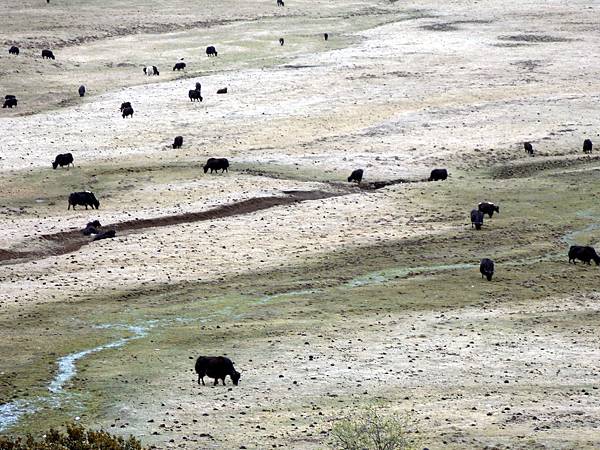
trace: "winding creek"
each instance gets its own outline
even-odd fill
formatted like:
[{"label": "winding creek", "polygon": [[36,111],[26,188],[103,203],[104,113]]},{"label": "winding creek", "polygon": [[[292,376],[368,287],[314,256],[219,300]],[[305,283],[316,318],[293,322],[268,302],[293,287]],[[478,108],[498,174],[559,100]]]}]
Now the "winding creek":
[{"label": "winding creek", "polygon": [[15,424],[25,415],[36,413],[45,408],[57,408],[63,403],[68,395],[64,390],[65,385],[74,377],[77,372],[76,362],[91,354],[105,350],[118,348],[123,346],[132,340],[141,338],[147,335],[148,328],[144,326],[132,326],[122,325],[106,324],[96,327],[99,329],[108,329],[125,330],[131,333],[131,336],[118,339],[102,345],[89,349],[69,354],[58,359],[57,363],[58,367],[56,374],[49,384],[48,387],[49,394],[45,396],[40,396],[30,399],[20,399],[0,405],[0,432],[4,431]]}]

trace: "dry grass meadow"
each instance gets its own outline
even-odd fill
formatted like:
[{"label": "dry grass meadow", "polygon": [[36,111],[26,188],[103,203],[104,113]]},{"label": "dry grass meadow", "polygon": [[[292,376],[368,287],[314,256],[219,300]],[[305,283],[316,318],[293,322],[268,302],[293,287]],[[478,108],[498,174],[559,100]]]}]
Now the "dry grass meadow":
[{"label": "dry grass meadow", "polygon": [[[284,8],[272,1],[110,0],[3,0],[0,4],[0,95],[16,94],[20,105],[0,112],[0,435],[36,434],[70,420],[138,438],[159,449],[325,449],[333,423],[373,404],[388,414],[410,417],[422,447],[437,449],[600,449],[600,267],[567,263],[570,244],[600,245],[600,156],[580,151],[585,137],[600,145],[600,4],[588,1],[287,0]],[[240,386],[197,386],[193,360],[200,355],[228,355],[242,374]],[[469,211],[484,199],[498,203],[501,210],[478,232],[470,228]],[[66,210],[69,192],[91,189],[101,201],[100,210]],[[78,232],[93,218],[118,230],[115,239],[92,242]],[[211,156],[230,159],[228,174],[204,174],[201,165]],[[482,280],[477,267],[482,257],[494,258],[497,269],[492,283]],[[58,153],[72,152],[76,167],[53,170],[50,163]],[[434,167],[447,167],[451,175],[446,182],[424,182]],[[366,171],[362,187],[345,182],[350,172],[359,167]],[[186,93],[201,81],[203,103],[189,102]],[[118,108],[123,101],[133,102],[134,118],[122,119]],[[144,77],[142,66],[158,65],[160,77]],[[209,59],[204,52],[207,45],[216,45],[220,56]],[[41,60],[43,48],[53,49],[57,60]],[[185,73],[170,70],[181,58],[188,64]],[[181,150],[169,147],[177,134],[185,138]],[[535,157],[525,155],[523,141],[533,142]],[[15,43],[22,51],[17,58],[6,51]],[[84,99],[76,94],[80,83],[88,88]]]}]

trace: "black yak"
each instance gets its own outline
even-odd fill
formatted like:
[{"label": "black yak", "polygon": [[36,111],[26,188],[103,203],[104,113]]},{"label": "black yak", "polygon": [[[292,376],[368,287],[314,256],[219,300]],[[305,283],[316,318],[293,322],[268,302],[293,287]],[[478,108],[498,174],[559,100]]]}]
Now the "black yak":
[{"label": "black yak", "polygon": [[592,141],[589,139],[585,139],[583,145],[583,152],[586,153],[592,153],[593,145]]},{"label": "black yak", "polygon": [[600,258],[597,254],[594,248],[590,246],[571,246],[568,255],[570,264],[571,260],[576,265],[576,259],[578,259],[591,266],[591,260],[595,261],[596,265],[600,265]]},{"label": "black yak", "polygon": [[233,363],[230,359],[222,356],[212,357],[201,356],[197,358],[195,365],[195,370],[198,375],[198,384],[205,385],[204,381],[204,377],[207,376],[214,379],[214,386],[218,385],[218,379],[222,380],[223,385],[225,385],[225,378],[229,375],[234,385],[238,385],[240,377],[240,373],[235,370]]},{"label": "black yak", "polygon": [[95,221],[89,222],[87,223],[86,228],[81,232],[86,236],[88,236],[92,234],[98,234],[101,227],[101,223],[97,220],[93,220]]},{"label": "black yak", "polygon": [[18,56],[20,52],[19,48],[13,45],[9,49],[9,54],[12,54]]},{"label": "black yak", "polygon": [[198,101],[202,102],[203,100],[200,91],[196,90],[189,90],[188,95],[190,99],[190,101]]},{"label": "black yak", "polygon": [[481,211],[477,209],[473,209],[470,214],[472,226],[472,229],[474,225],[476,229],[477,230],[481,230],[484,220],[484,213]]},{"label": "black yak", "polygon": [[78,90],[79,95],[80,97],[84,97],[86,92],[86,89],[84,85],[81,85]]},{"label": "black yak", "polygon": [[217,94],[227,94],[228,90],[228,89],[226,86],[225,88],[221,88],[217,90]]},{"label": "black yak", "polygon": [[480,272],[482,275],[482,279],[485,275],[488,281],[491,281],[494,273],[494,263],[491,259],[485,258],[481,260],[480,265]]},{"label": "black yak", "polygon": [[42,58],[45,59],[50,59],[55,60],[55,57],[52,51],[48,50],[42,50]]},{"label": "black yak", "polygon": [[284,44],[284,38],[279,38],[279,42],[282,47]]},{"label": "black yak", "polygon": [[89,205],[91,208],[99,209],[100,202],[98,201],[93,193],[88,191],[84,191],[82,192],[75,192],[70,194],[68,200],[68,211],[72,206],[75,211],[75,206],[78,205],[84,206],[87,210]]},{"label": "black yak", "polygon": [[13,96],[10,97],[5,99],[4,103],[2,108],[7,108],[12,109],[12,108],[17,106],[18,102],[18,100]]},{"label": "black yak", "polygon": [[348,182],[352,182],[355,181],[360,184],[362,180],[364,172],[364,170],[362,169],[355,169],[348,178]]},{"label": "black yak", "polygon": [[181,136],[176,136],[172,145],[172,148],[175,149],[181,148],[183,144],[183,137]]},{"label": "black yak", "polygon": [[120,107],[120,111],[122,112],[127,108],[131,108],[132,106],[130,102],[123,102]]},{"label": "black yak", "polygon": [[209,158],[203,168],[205,174],[210,169],[211,174],[214,172],[218,172],[219,169],[223,172],[228,171],[229,163],[226,158]]},{"label": "black yak", "polygon": [[52,163],[53,169],[57,169],[58,166],[62,167],[67,166],[68,169],[71,164],[74,168],[74,159],[72,154],[71,153],[68,153],[64,154],[58,154],[55,158],[54,162]]},{"label": "black yak", "polygon": [[532,156],[534,153],[534,151],[531,143],[529,142],[524,142],[524,148],[527,153]]},{"label": "black yak", "polygon": [[176,71],[184,70],[186,66],[186,63],[183,62],[179,62],[175,64],[173,68],[173,71],[178,70]]},{"label": "black yak", "polygon": [[328,41],[329,36],[328,33],[324,33],[324,40],[327,41]]},{"label": "black yak", "polygon": [[429,181],[435,181],[442,180],[442,181],[447,179],[448,175],[447,169],[433,169],[430,174]]},{"label": "black yak", "polygon": [[134,113],[134,111],[132,107],[127,107],[122,110],[122,117],[124,118],[129,117],[127,116],[133,117]]},{"label": "black yak", "polygon": [[206,48],[206,52],[207,56],[218,56],[218,53],[215,47],[213,46],[209,46]]},{"label": "black yak", "polygon": [[499,206],[495,205],[494,203],[488,202],[480,202],[478,205],[478,210],[485,214],[489,214],[488,215],[491,219],[494,213],[495,212],[499,214]]}]

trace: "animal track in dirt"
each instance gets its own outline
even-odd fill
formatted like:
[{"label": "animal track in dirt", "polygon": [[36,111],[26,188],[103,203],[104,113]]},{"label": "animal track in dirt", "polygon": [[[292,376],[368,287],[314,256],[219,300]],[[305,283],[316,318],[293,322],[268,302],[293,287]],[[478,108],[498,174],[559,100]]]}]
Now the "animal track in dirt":
[{"label": "animal track in dirt", "polygon": [[[117,234],[145,229],[162,227],[248,214],[278,206],[289,205],[306,201],[324,199],[347,194],[343,192],[328,192],[316,190],[312,191],[282,191],[287,196],[265,197],[258,197],[222,206],[205,211],[180,214],[155,218],[125,221],[107,225],[102,229],[115,229]],[[48,245],[42,250],[21,251],[0,249],[0,264],[13,264],[23,260],[38,259],[71,253],[92,242],[90,238],[83,236],[80,230],[72,230],[39,236],[40,240]]]}]

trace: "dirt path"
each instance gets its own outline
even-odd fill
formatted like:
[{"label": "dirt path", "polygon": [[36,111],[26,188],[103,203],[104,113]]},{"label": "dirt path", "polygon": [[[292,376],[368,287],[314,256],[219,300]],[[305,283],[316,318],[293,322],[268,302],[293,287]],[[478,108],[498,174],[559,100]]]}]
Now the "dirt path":
[{"label": "dirt path", "polygon": [[[338,193],[317,191],[285,191],[286,197],[273,197],[255,198],[219,207],[211,210],[193,213],[180,214],[148,219],[138,219],[105,225],[98,231],[116,230],[120,235],[141,230],[185,224],[201,221],[206,221],[247,214],[278,206],[288,205],[305,201],[323,199],[343,194]],[[0,249],[0,264],[16,264],[28,260],[37,260],[53,256],[62,255],[77,251],[93,241],[93,236],[83,236],[80,230],[41,235],[38,239],[42,241],[45,251],[17,251]]]}]

